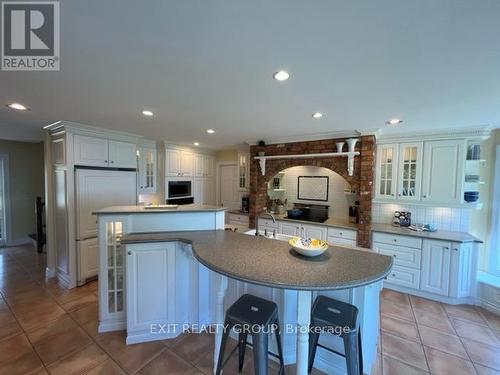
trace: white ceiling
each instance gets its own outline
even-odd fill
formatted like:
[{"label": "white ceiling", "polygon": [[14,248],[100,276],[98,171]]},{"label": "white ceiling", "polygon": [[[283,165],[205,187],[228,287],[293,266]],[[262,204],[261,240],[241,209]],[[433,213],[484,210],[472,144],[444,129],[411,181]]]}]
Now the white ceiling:
[{"label": "white ceiling", "polygon": [[[58,120],[66,120],[139,134],[151,139],[187,144],[197,140],[205,147],[222,148],[246,141],[328,132],[381,128],[387,118],[400,117],[405,120],[404,127],[412,130],[467,127],[485,125],[500,126],[500,0],[374,0],[358,1],[334,0],[224,0],[144,0],[63,0],[61,4],[61,72],[0,72],[0,102],[20,101],[33,109],[27,113],[12,112],[2,105],[0,109],[0,139],[41,139],[41,127]],[[292,78],[282,83],[272,80],[272,73],[281,68],[288,70]],[[156,113],[152,119],[140,114],[145,107]],[[320,121],[310,117],[316,110],[326,114]],[[216,128],[216,135],[208,136],[205,128]]]}]

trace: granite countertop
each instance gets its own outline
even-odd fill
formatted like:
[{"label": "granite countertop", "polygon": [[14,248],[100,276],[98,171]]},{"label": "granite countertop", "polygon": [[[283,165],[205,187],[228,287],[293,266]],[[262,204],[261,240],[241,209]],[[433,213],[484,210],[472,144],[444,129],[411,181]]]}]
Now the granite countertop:
[{"label": "granite countertop", "polygon": [[367,249],[332,246],[321,256],[314,258],[305,258],[295,253],[287,242],[242,234],[229,231],[216,230],[208,231],[163,232],[130,234],[122,237],[121,244],[179,241],[191,244],[195,258],[209,269],[234,279],[269,287],[299,290],[326,290],[347,289],[367,285],[381,280],[390,272],[393,262],[392,257],[381,255]]},{"label": "granite countertop", "polygon": [[464,232],[439,231],[433,232],[426,232],[428,231],[417,232],[405,227],[397,227],[390,224],[372,224],[372,232],[378,232],[401,235],[410,236],[426,239],[443,240],[462,243],[469,242],[474,242],[483,243],[483,241],[472,235],[468,233]]},{"label": "granite countertop", "polygon": [[[332,218],[327,219],[326,221],[321,223],[303,220],[293,219],[287,217],[286,214],[273,214],[276,220],[278,220],[294,222],[313,225],[321,225],[331,227],[356,230],[358,229],[359,225],[355,223],[350,223],[346,221],[338,219]],[[270,219],[270,217],[264,213],[258,216],[265,219]]]},{"label": "granite countertop", "polygon": [[124,214],[147,213],[159,213],[182,212],[212,212],[223,211],[227,209],[224,207],[194,204],[189,204],[187,205],[180,205],[176,208],[152,209],[146,209],[145,206],[113,206],[99,209],[92,213],[98,215],[101,214]]}]

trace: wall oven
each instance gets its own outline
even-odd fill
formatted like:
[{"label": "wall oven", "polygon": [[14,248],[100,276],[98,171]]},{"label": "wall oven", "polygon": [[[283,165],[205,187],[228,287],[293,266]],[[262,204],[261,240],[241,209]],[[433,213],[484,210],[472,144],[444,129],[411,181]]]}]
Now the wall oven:
[{"label": "wall oven", "polygon": [[179,179],[174,181],[168,181],[168,191],[167,193],[168,199],[178,199],[183,198],[192,197],[192,181],[188,180],[180,181]]}]

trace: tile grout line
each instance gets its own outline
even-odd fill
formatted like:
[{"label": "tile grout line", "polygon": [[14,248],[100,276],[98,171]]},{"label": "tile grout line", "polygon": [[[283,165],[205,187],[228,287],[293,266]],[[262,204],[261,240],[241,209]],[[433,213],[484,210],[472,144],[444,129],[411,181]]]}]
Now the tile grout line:
[{"label": "tile grout line", "polygon": [[412,314],[415,321],[416,329],[417,327],[417,332],[420,342],[426,363],[427,369],[428,369],[428,373],[431,373],[431,369],[427,355],[424,349],[424,346],[419,327],[418,321],[416,317],[416,314],[415,309],[413,305],[412,300],[408,294],[407,295],[407,296]]}]

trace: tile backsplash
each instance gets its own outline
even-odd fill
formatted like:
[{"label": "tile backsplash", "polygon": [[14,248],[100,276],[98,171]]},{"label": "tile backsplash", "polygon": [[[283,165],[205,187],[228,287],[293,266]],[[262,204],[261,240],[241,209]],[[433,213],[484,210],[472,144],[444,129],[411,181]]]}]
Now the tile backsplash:
[{"label": "tile backsplash", "polygon": [[470,209],[466,208],[432,207],[426,207],[417,205],[405,204],[373,203],[372,208],[372,222],[377,223],[390,224],[392,222],[394,211],[407,211],[411,212],[411,217],[412,223],[432,224],[436,225],[438,230],[466,232],[470,230],[470,224],[471,216]]}]

